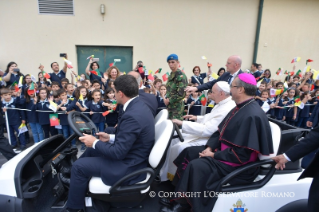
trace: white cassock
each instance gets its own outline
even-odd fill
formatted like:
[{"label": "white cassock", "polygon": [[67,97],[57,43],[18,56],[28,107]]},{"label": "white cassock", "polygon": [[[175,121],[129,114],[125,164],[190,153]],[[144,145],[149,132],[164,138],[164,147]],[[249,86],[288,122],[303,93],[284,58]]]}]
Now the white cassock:
[{"label": "white cassock", "polygon": [[192,146],[197,146],[206,145],[209,138],[212,134],[218,130],[218,126],[230,111],[232,109],[236,106],[235,102],[229,97],[228,97],[217,104],[211,111],[211,112],[203,116],[197,116],[197,122],[183,121],[182,128],[182,134],[185,142],[180,142],[179,138],[173,139],[167,153],[166,160],[160,172],[161,181],[173,180],[177,167],[173,163],[176,157],[186,148]]}]

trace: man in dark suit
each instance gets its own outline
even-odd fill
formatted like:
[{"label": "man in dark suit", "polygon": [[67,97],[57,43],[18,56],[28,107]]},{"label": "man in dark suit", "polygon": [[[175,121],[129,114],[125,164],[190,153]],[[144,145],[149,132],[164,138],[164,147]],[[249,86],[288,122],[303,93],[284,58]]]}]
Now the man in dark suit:
[{"label": "man in dark suit", "polygon": [[141,76],[138,72],[137,72],[132,71],[127,74],[130,75],[131,75],[136,78],[137,82],[139,86],[139,94],[140,100],[141,100],[148,106],[152,113],[154,117],[156,116],[156,112],[158,107],[158,103],[156,98],[155,95],[154,95],[147,93],[142,89],[143,83]]},{"label": "man in dark suit", "polygon": [[[295,161],[303,157],[311,152],[315,149],[319,149],[319,127],[315,127],[317,128],[312,129],[308,135],[294,146],[287,150],[284,154],[276,156],[277,157],[271,158],[276,161],[276,168],[281,170],[285,168],[285,164],[289,161]],[[319,153],[315,157],[309,165],[304,171],[298,179],[302,179],[306,177],[312,177],[313,179],[309,192],[308,207],[308,212],[313,212],[318,211],[319,205],[319,168],[318,170],[319,164]]]},{"label": "man in dark suit", "polygon": [[[79,138],[87,147],[93,147],[87,149],[83,155],[73,164],[71,174],[71,181],[67,206],[67,211],[81,211],[84,207],[84,199],[88,184],[92,176],[100,177],[105,184],[112,185],[118,180],[130,173],[148,166],[148,157],[155,141],[155,127],[153,115],[144,102],[139,100],[138,93],[138,87],[136,79],[132,76],[128,75],[119,76],[114,82],[115,90],[115,96],[118,103],[123,105],[123,114],[118,123],[116,134],[108,134],[103,132],[97,133],[100,139],[96,139],[93,135],[85,135]],[[132,185],[145,179],[146,175],[144,174],[131,178],[123,184]]]},{"label": "man in dark suit", "polygon": [[240,68],[241,68],[241,65],[242,61],[240,57],[241,56],[233,55],[228,58],[226,65],[226,72],[216,80],[211,81],[203,84],[196,87],[187,86],[185,90],[186,91],[193,91],[193,92],[206,90],[211,89],[216,82],[221,81],[225,81],[229,83],[227,84],[231,84],[231,83],[238,74],[243,73]]}]

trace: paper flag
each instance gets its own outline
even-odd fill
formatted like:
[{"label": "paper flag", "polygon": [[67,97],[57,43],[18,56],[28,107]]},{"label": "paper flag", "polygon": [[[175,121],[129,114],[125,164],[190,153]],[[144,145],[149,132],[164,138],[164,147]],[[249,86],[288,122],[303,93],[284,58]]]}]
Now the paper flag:
[{"label": "paper flag", "polygon": [[80,94],[79,99],[77,99],[83,101],[83,96],[84,95]]},{"label": "paper flag", "polygon": [[58,114],[49,114],[50,122],[50,126],[55,126],[60,125],[59,119],[58,118]]},{"label": "paper flag", "polygon": [[[50,104],[48,108],[54,111],[55,113],[57,110],[57,104],[52,101],[50,101]],[[53,126],[52,124],[51,126]],[[54,124],[54,126],[55,126],[55,125]]]},{"label": "paper flag", "polygon": [[288,85],[286,80],[284,83],[284,88],[288,88]]},{"label": "paper flag", "polygon": [[302,77],[301,70],[299,69],[296,74],[296,76],[299,76],[301,78]]},{"label": "paper flag", "polygon": [[262,106],[262,110],[263,109],[266,114],[270,108],[270,105],[265,101]]},{"label": "paper flag", "polygon": [[291,62],[291,63],[298,62],[299,62],[301,58],[299,57],[295,57]]},{"label": "paper flag", "polygon": [[67,63],[67,67],[70,69],[73,68],[72,64],[73,63],[65,58],[63,58],[64,62]]},{"label": "paper flag", "polygon": [[44,78],[49,79],[50,79],[50,75],[44,71],[42,71],[42,74]]},{"label": "paper flag", "polygon": [[215,73],[214,72],[210,75],[215,79],[218,79],[220,77]]},{"label": "paper flag", "polygon": [[16,92],[20,91],[19,90],[19,89],[18,85],[16,81],[14,81],[12,85],[10,87],[14,86],[12,87],[14,87]]},{"label": "paper flag", "polygon": [[270,92],[271,97],[272,97],[282,94],[284,91],[284,89],[274,89],[272,88],[271,87]]},{"label": "paper flag", "polygon": [[159,68],[159,69],[155,71],[155,74],[160,73],[161,73],[162,69],[163,68]]},{"label": "paper flag", "polygon": [[29,96],[33,94],[35,94],[36,91],[34,86],[34,82],[32,82],[30,86],[31,87],[29,87],[27,92]]},{"label": "paper flag", "polygon": [[23,81],[23,76],[20,76],[18,86],[19,88],[23,86],[23,83],[22,85]]},{"label": "paper flag", "polygon": [[95,57],[93,56],[95,55],[92,55],[88,57],[87,60]]},{"label": "paper flag", "polygon": [[162,77],[162,78],[165,83],[168,79],[167,73],[166,75],[165,73]]},{"label": "paper flag", "polygon": [[140,74],[144,73],[144,71],[143,67],[139,67],[138,70]]},{"label": "paper flag", "polygon": [[97,69],[89,72],[91,72],[93,74],[101,77],[101,74],[99,70]]},{"label": "paper flag", "polygon": [[207,65],[208,67],[212,67],[212,64],[208,62]]},{"label": "paper flag", "polygon": [[21,124],[18,129],[19,131],[19,132],[18,136],[23,133],[28,131],[28,127],[27,129],[26,124],[22,123]]},{"label": "paper flag", "polygon": [[306,62],[306,66],[308,62],[313,62],[313,60],[312,59],[308,59]]},{"label": "paper flag", "polygon": [[32,74],[31,76],[31,80],[35,83],[36,83],[36,79]]},{"label": "paper flag", "polygon": [[277,75],[281,75],[282,73],[282,69],[280,67],[276,72]]},{"label": "paper flag", "polygon": [[287,70],[283,73],[285,74],[288,74],[289,72]]},{"label": "paper flag", "polygon": [[259,88],[261,84],[262,80],[260,80],[259,82],[258,80],[257,87],[258,88]]},{"label": "paper flag", "polygon": [[105,111],[105,112],[101,114],[104,116],[105,116],[109,114],[111,112],[109,111]]},{"label": "paper flag", "polygon": [[293,76],[294,75],[294,71],[290,72],[291,73],[288,72],[290,76]]},{"label": "paper flag", "polygon": [[207,102],[207,97],[206,99],[204,92],[199,98],[200,101],[203,106],[206,106]]},{"label": "paper flag", "polygon": [[154,81],[154,76],[151,74],[148,75],[148,80]]},{"label": "paper flag", "polygon": [[202,56],[201,59],[206,60],[207,59],[206,56]]},{"label": "paper flag", "polygon": [[318,73],[319,75],[319,71],[317,71],[313,69],[312,68],[313,74],[313,80],[317,80],[319,76]]},{"label": "paper flag", "polygon": [[114,66],[115,66],[116,62],[115,60],[114,62],[109,64],[109,67]]}]

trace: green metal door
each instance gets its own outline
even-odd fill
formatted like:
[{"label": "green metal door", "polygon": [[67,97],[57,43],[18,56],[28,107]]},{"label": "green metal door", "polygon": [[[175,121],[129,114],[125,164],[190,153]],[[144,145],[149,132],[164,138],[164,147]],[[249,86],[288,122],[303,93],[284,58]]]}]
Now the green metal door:
[{"label": "green metal door", "polygon": [[125,72],[127,73],[133,69],[132,56],[133,58],[133,51],[132,47],[127,47],[107,46],[77,46],[77,51],[78,73],[80,74],[85,73],[85,70],[88,64],[89,60],[86,59],[91,55],[94,55],[94,58],[99,58],[99,62],[98,63],[100,67],[99,69],[101,73],[104,73],[108,68],[110,63],[116,62],[115,66],[116,65],[119,69],[121,72]]}]

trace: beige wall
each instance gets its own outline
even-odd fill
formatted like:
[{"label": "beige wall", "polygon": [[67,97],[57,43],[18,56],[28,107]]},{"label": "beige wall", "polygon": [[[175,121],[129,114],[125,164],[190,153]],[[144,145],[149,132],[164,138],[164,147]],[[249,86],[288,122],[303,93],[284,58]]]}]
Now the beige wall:
[{"label": "beige wall", "polygon": [[[318,11],[319,7],[319,0],[265,0],[260,34],[259,47],[257,62],[262,64],[264,68],[269,68],[272,72],[273,78],[284,78],[275,74],[276,70],[281,66],[285,70],[291,71],[293,66],[290,61],[297,56],[301,57],[301,61],[296,64],[296,70],[300,69],[303,70],[306,65],[306,59],[312,59],[315,61],[309,64],[313,69],[318,70],[319,68],[319,15]],[[264,47],[265,43],[267,43],[267,47]]]},{"label": "beige wall", "polygon": [[[62,60],[58,57],[60,52],[67,52],[77,71],[76,45],[92,45],[133,46],[133,60],[135,65],[137,60],[143,60],[148,69],[155,70],[160,67],[164,68],[164,72],[169,70],[165,58],[171,53],[176,53],[180,58],[181,66],[185,68],[187,75],[190,76],[193,67],[198,64],[206,71],[206,61],[202,60],[200,56],[205,55],[213,65],[213,70],[217,70],[225,64],[228,56],[235,54],[242,56],[244,68],[250,67],[252,59],[259,0],[142,0],[74,0],[75,16],[47,15],[38,15],[37,0],[12,0],[10,1],[0,1],[0,49],[0,68],[4,70],[8,62],[16,60],[23,74],[29,73],[36,74],[40,63],[44,64],[45,70],[51,72],[49,65],[54,61],[58,61],[62,69]],[[103,21],[98,8],[102,3],[106,5],[106,14]]]}]

